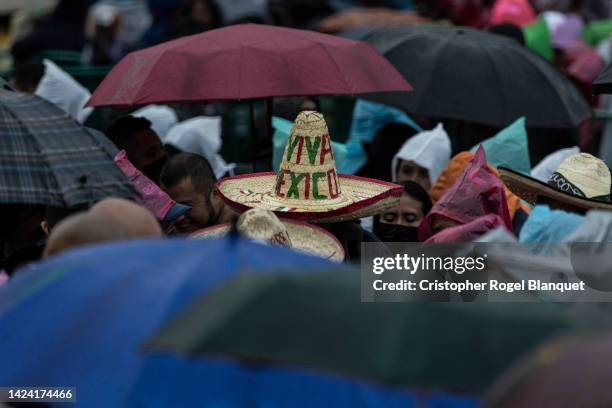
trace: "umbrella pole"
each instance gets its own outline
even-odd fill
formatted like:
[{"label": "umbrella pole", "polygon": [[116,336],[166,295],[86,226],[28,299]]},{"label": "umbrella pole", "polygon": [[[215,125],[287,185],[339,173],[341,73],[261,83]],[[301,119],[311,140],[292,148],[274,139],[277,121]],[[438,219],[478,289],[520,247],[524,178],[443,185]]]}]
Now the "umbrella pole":
[{"label": "umbrella pole", "polygon": [[267,135],[270,140],[272,139],[273,135],[272,121],[273,109],[273,98],[271,97],[267,97],[266,100],[266,106],[267,118],[266,123],[267,129]]},{"label": "umbrella pole", "polygon": [[256,172],[257,148],[256,147],[256,130],[255,121],[254,100],[249,98],[250,116],[251,139],[252,143],[252,162],[253,172]]}]

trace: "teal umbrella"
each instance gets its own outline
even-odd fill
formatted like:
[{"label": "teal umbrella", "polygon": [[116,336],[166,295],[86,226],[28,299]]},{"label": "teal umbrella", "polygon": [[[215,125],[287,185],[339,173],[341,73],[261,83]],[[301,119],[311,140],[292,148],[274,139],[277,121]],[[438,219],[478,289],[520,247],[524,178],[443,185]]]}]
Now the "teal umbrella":
[{"label": "teal umbrella", "polygon": [[480,392],[521,354],[552,334],[566,331],[576,325],[578,319],[554,305],[544,304],[364,303],[360,301],[360,275],[349,271],[332,274],[317,273],[293,275],[271,274],[243,275],[227,282],[177,315],[176,319],[163,327],[146,344],[146,349],[169,351],[194,355],[224,355],[243,360],[308,367],[390,384]]}]

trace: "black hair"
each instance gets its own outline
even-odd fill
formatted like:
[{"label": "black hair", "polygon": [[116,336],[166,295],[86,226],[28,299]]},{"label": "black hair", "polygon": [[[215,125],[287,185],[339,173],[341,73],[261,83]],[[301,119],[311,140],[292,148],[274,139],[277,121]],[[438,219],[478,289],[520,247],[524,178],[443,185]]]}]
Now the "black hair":
[{"label": "black hair", "polygon": [[197,2],[202,1],[206,6],[211,15],[212,19],[212,23],[209,29],[219,28],[219,27],[223,26],[224,20],[223,14],[221,9],[215,0],[184,0],[177,11],[177,15],[180,17],[190,17],[193,11],[194,6]]},{"label": "black hair", "polygon": [[335,9],[329,4],[327,0],[268,0],[268,11],[272,19],[274,25],[286,26],[302,28],[315,21],[326,17],[334,13]]},{"label": "black hair", "polygon": [[128,142],[135,133],[145,130],[151,129],[151,122],[147,119],[143,117],[136,117],[129,115],[127,115],[113,121],[106,130],[106,136],[120,149],[125,149]]},{"label": "black hair", "polygon": [[[392,160],[395,155],[407,140],[418,132],[408,125],[400,123],[389,123],[378,130],[371,144],[364,147],[368,155],[368,160],[364,167],[357,174],[385,181],[391,181],[393,176],[391,172],[391,166]],[[395,169],[396,174],[398,169]]]},{"label": "black hair", "polygon": [[30,88],[36,89],[45,72],[45,68],[42,62],[39,58],[32,58],[27,60],[16,63],[14,69],[13,76],[16,86],[19,90],[26,90]]},{"label": "black hair", "polygon": [[404,193],[405,193],[414,199],[420,202],[423,215],[427,215],[431,209],[433,205],[432,201],[429,195],[425,189],[419,184],[415,182],[411,181],[407,181],[399,183],[404,189]]},{"label": "black hair", "polygon": [[45,209],[44,218],[48,224],[49,230],[51,230],[60,222],[65,218],[80,212],[85,211],[89,209],[89,204],[80,204],[70,207],[61,207],[47,206]]},{"label": "black hair", "polygon": [[210,164],[207,159],[199,155],[188,153],[180,153],[169,158],[161,171],[160,180],[161,184],[167,188],[171,188],[187,178],[191,178],[191,183],[198,192],[205,195],[208,198],[214,189],[217,180]]}]

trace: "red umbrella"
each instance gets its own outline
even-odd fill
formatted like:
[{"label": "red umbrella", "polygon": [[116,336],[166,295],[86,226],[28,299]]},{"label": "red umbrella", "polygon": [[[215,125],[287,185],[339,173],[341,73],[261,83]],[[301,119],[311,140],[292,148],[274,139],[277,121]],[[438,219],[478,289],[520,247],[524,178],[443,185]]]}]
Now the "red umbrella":
[{"label": "red umbrella", "polygon": [[264,25],[247,24],[230,26],[175,40],[129,54],[119,62],[98,87],[89,101],[87,106],[113,106],[117,107],[161,103],[234,100],[284,96],[347,94],[394,91],[411,91],[411,87],[401,74],[381,55],[366,43],[308,31]]}]

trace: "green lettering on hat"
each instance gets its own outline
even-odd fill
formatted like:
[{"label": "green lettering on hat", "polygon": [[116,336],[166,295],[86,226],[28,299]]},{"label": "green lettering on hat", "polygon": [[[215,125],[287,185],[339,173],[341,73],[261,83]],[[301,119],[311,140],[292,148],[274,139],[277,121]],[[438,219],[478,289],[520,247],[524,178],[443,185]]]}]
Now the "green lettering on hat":
[{"label": "green lettering on hat", "polygon": [[306,174],[304,173],[295,173],[291,172],[290,174],[291,178],[291,184],[286,196],[288,198],[292,198],[293,195],[295,199],[299,199],[299,190],[298,188],[299,184],[304,178]]},{"label": "green lettering on hat", "polygon": [[321,178],[327,177],[327,174],[324,172],[317,172],[312,174],[313,186],[312,185],[313,193],[313,198],[316,199],[325,199],[328,197],[324,195],[319,195],[318,188],[318,180]]},{"label": "green lettering on hat", "polygon": [[295,136],[290,140],[287,153],[287,161],[290,161],[296,146],[298,146],[297,145],[301,138],[297,136]]},{"label": "green lettering on hat", "polygon": [[320,146],[321,142],[321,138],[322,137],[318,136],[315,139],[314,146],[311,142],[311,138],[309,137],[305,137],[306,142],[306,146],[309,158],[309,161],[311,165],[315,165],[316,156]]}]

